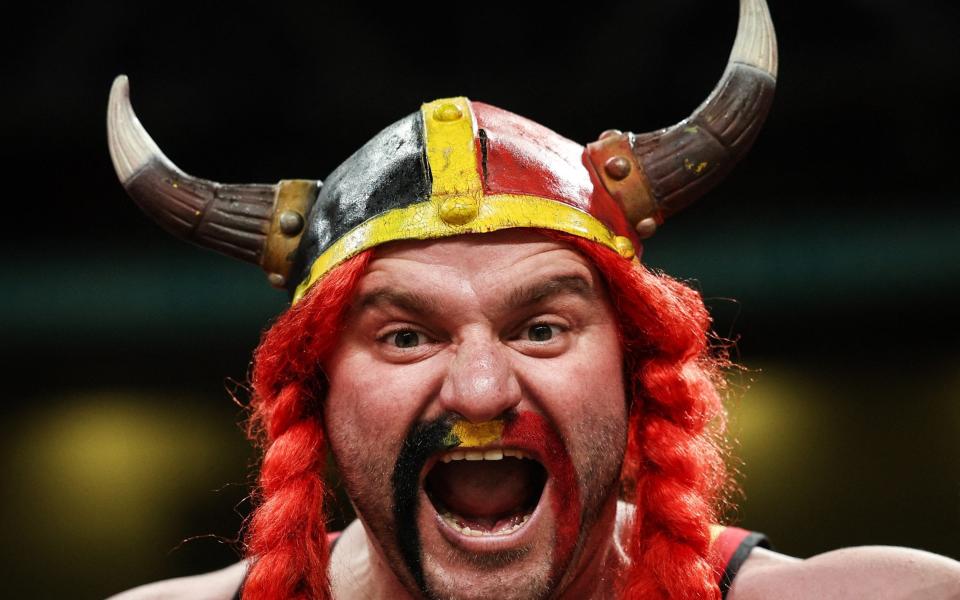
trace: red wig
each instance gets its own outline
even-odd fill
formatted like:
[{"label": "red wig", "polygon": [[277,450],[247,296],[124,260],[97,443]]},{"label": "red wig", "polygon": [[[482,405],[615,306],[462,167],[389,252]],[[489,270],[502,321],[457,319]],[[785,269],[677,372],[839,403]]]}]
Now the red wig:
[{"label": "red wig", "polygon": [[243,586],[243,598],[257,600],[325,600],[330,598],[327,570],[329,555],[324,504],[327,491],[324,484],[325,450],[321,403],[325,394],[325,381],[319,366],[335,345],[344,313],[371,257],[369,251],[347,261],[317,283],[307,296],[284,313],[264,335],[254,357],[252,414],[248,426],[248,434],[262,446],[264,452],[256,497],[257,507],[248,525],[246,554],[253,561]]},{"label": "red wig", "polygon": [[727,417],[718,389],[721,383],[720,368],[726,361],[711,355],[708,340],[710,318],[698,292],[673,279],[624,260],[611,250],[574,236],[561,237],[591,259],[607,280],[610,296],[619,317],[630,406],[627,448],[623,468],[623,496],[637,508],[625,536],[629,563],[620,578],[621,596],[628,599],[719,600],[718,574],[711,551],[710,525],[719,522],[718,512],[728,480],[723,439]]},{"label": "red wig", "polygon": [[[707,337],[710,320],[699,294],[683,284],[626,260],[607,248],[580,238],[551,231],[540,232],[570,245],[591,259],[606,279],[614,307],[620,318],[627,390],[631,398],[627,449],[623,469],[623,496],[637,508],[624,536],[629,561],[619,579],[621,597],[633,599],[720,599],[710,548],[710,525],[718,521],[717,509],[727,479],[722,442],[725,413],[717,390],[719,361],[710,355]],[[247,529],[247,554],[253,562],[243,588],[244,600],[323,599],[330,598],[324,502],[327,492],[323,482],[325,440],[321,420],[325,382],[318,366],[336,344],[342,317],[372,255],[370,250],[335,268],[266,332],[254,358],[252,414],[248,431],[264,448],[256,507]]]}]

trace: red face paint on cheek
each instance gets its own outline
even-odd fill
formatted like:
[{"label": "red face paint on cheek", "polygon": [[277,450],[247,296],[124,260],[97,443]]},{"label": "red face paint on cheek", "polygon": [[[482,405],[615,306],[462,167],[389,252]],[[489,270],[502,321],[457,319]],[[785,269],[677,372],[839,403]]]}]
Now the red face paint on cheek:
[{"label": "red face paint on cheek", "polygon": [[553,560],[553,577],[557,578],[565,571],[574,551],[581,527],[582,509],[579,490],[572,461],[559,435],[540,414],[529,412],[523,412],[514,419],[508,421],[505,426],[502,440],[505,447],[513,446],[535,450],[542,459],[552,481],[550,495],[551,506],[556,522],[556,535]]}]

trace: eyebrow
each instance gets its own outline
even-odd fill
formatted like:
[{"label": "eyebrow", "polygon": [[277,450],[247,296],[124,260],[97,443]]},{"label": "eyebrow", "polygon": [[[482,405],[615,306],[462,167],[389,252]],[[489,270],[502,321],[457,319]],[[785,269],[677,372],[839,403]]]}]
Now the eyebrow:
[{"label": "eyebrow", "polygon": [[[498,307],[502,309],[521,309],[542,303],[554,297],[569,294],[588,300],[596,299],[597,291],[591,283],[580,275],[562,275],[529,285],[521,286],[510,291]],[[370,307],[393,306],[416,314],[438,314],[443,312],[441,305],[437,300],[414,291],[400,290],[390,287],[382,287],[370,291],[361,295],[354,304],[353,310],[358,312]]]},{"label": "eyebrow", "polygon": [[538,304],[557,296],[568,294],[578,296],[587,300],[594,300],[597,296],[596,291],[589,281],[578,275],[566,275],[552,278],[532,285],[519,287],[510,292],[505,303],[506,307],[517,308],[523,308]]},{"label": "eyebrow", "polygon": [[360,311],[372,307],[394,306],[413,313],[441,313],[440,304],[434,299],[413,291],[398,290],[394,288],[384,287],[375,289],[360,296],[354,305],[354,311]]}]

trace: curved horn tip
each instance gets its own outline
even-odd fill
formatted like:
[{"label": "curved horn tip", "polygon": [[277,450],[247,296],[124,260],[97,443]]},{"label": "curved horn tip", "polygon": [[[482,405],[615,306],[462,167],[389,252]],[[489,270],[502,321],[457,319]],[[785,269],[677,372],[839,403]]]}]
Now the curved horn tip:
[{"label": "curved horn tip", "polygon": [[776,35],[773,23],[766,0],[740,0],[740,17],[736,39],[730,58],[730,63],[738,63],[750,65],[768,73],[776,79],[778,68],[778,56]]},{"label": "curved horn tip", "polygon": [[157,161],[174,170],[180,171],[162,152],[140,123],[129,100],[129,82],[127,76],[121,74],[115,78],[112,85],[108,102],[107,121],[108,145],[114,167],[120,181],[124,184],[136,173],[152,161]]},{"label": "curved horn tip", "polygon": [[118,94],[122,94],[125,97],[129,97],[129,82],[128,77],[124,74],[119,74],[114,79],[112,83],[110,94],[111,102]]}]

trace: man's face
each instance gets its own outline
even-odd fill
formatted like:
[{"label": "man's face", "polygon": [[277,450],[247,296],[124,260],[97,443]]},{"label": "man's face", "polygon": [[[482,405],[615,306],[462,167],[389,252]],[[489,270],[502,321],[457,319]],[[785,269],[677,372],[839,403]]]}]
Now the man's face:
[{"label": "man's face", "polygon": [[565,245],[520,229],[489,234],[394,244],[378,250],[360,284],[339,345],[323,367],[331,385],[324,409],[328,438],[350,496],[378,554],[407,588],[435,598],[537,598],[569,586],[611,539],[621,463],[625,445],[627,411],[617,324],[601,278],[588,260]]}]

